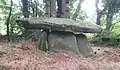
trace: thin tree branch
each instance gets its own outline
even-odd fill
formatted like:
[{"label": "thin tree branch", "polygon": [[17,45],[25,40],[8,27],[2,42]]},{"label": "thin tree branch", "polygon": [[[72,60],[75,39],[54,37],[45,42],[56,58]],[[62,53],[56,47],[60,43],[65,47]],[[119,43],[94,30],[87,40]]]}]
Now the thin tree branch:
[{"label": "thin tree branch", "polygon": [[7,35],[8,43],[10,41],[9,32],[9,24],[12,11],[12,8],[13,4],[12,0],[11,1],[10,10],[8,16],[8,17],[6,21],[7,27]]}]

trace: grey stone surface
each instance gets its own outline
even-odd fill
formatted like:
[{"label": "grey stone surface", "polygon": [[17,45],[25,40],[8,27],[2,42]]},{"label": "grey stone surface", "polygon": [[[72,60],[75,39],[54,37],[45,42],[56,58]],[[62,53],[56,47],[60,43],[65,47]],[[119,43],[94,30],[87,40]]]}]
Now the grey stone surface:
[{"label": "grey stone surface", "polygon": [[43,17],[39,18],[25,18],[17,20],[15,21],[20,25],[21,25],[26,28],[31,29],[43,29],[55,31],[62,31],[67,32],[82,33],[94,33],[101,32],[102,28],[98,25],[87,22],[78,21],[70,19],[64,18],[46,18]]},{"label": "grey stone surface", "polygon": [[89,45],[89,43],[85,35],[83,34],[77,34],[76,37],[77,41],[77,45],[79,49],[79,50],[82,54],[87,56],[88,55],[92,55],[93,54],[93,50],[92,49]]},{"label": "grey stone surface", "polygon": [[38,49],[45,51],[49,50],[48,49],[48,43],[47,39],[48,35],[47,31],[43,31],[42,33],[41,31],[41,34],[39,38],[38,43],[37,45]]},{"label": "grey stone surface", "polygon": [[28,33],[27,38],[30,39],[35,40],[33,41],[38,41],[39,37],[41,34],[42,30],[38,29],[28,29],[27,31]]},{"label": "grey stone surface", "polygon": [[70,51],[74,53],[79,54],[79,50],[77,46],[76,38],[73,34],[73,33],[59,32],[51,32],[48,36],[48,45],[50,49],[50,51]]},{"label": "grey stone surface", "polygon": [[45,18],[41,17],[43,18],[26,18],[20,19],[16,21],[19,25],[21,25],[27,29],[41,29],[49,31],[50,31],[52,32],[48,32],[50,34],[47,34],[47,32],[43,32],[42,33],[40,36],[40,38],[38,42],[38,45],[39,49],[46,51],[49,49],[51,51],[71,51],[78,54],[89,55],[93,53],[92,48],[87,45],[89,44],[87,39],[85,35],[79,33],[94,33],[101,32],[102,28],[100,26],[86,22],[75,21],[75,20],[64,18]]}]

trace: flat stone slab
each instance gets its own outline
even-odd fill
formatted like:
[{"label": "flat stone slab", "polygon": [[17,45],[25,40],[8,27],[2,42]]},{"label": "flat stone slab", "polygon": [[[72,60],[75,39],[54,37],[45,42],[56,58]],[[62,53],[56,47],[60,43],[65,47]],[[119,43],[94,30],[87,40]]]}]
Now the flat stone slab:
[{"label": "flat stone slab", "polygon": [[39,18],[24,18],[16,20],[16,22],[20,25],[21,25],[26,28],[29,29],[44,29],[54,31],[62,31],[66,32],[81,33],[96,33],[101,32],[102,28],[98,25],[86,22],[78,21],[70,19],[64,18],[48,18],[43,17]]}]

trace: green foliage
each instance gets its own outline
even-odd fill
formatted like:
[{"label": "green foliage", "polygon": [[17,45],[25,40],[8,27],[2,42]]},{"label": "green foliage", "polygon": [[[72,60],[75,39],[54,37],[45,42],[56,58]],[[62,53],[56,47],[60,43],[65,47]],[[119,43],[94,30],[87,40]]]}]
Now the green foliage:
[{"label": "green foliage", "polygon": [[104,7],[103,11],[107,13],[109,11],[112,13],[118,13],[120,9],[120,0],[102,0],[103,5]]},{"label": "green foliage", "polygon": [[[105,15],[104,16],[106,15],[106,23],[105,27],[106,25],[106,30],[110,31],[111,25],[112,27],[112,21],[113,23],[112,19],[116,18],[114,17],[116,16],[119,14],[120,10],[120,0],[102,0],[103,6],[105,8],[101,11],[101,15]],[[120,16],[118,16],[118,17],[119,17]]]},{"label": "green foliage", "polygon": [[3,70],[7,70],[7,67],[3,65],[2,67],[1,65],[1,69]]},{"label": "green foliage", "polygon": [[98,35],[95,37],[93,37],[95,38],[90,41],[93,43],[101,44],[114,45],[118,45],[120,41],[119,42],[120,38],[119,36],[118,38],[118,35],[113,33],[109,33],[104,31]]},{"label": "green foliage", "polygon": [[[75,12],[77,8],[74,7],[74,4],[77,4],[78,0],[69,0],[69,14],[70,18],[72,18],[74,13]],[[80,11],[76,19],[80,20],[84,20],[88,18],[88,17],[85,11],[81,9],[80,10]]]},{"label": "green foliage", "polygon": [[85,11],[83,10],[82,9],[78,15],[77,19],[84,20],[88,18],[88,17]]},{"label": "green foliage", "polygon": [[[0,3],[0,13],[1,17],[0,15],[1,21],[0,19],[1,26],[0,24],[1,28],[0,26],[0,31],[4,32],[3,31],[4,30],[6,30],[5,23],[8,15],[10,4],[8,4],[7,0],[1,0]],[[3,28],[3,26],[4,26],[4,27]],[[4,33],[4,34],[5,34],[6,33]]]},{"label": "green foliage", "polygon": [[110,32],[109,32],[105,30],[106,24],[106,19],[105,18],[107,17],[103,16],[101,18],[101,25],[104,30],[99,34],[95,37],[93,38],[92,42],[94,43],[103,44],[116,45],[120,44],[120,20],[119,22],[120,18],[115,18],[117,17],[113,18],[112,23],[112,24]]},{"label": "green foliage", "polygon": [[106,24],[105,26],[106,22],[106,17],[104,16],[102,16],[100,22],[102,23],[100,25],[105,28]]},{"label": "green foliage", "polygon": [[[3,24],[5,24],[8,14],[9,10],[9,6],[10,6],[9,2],[6,0],[1,0],[0,3],[1,1],[0,6],[0,11],[1,9],[0,14],[1,15],[0,18],[1,19],[0,22]],[[10,18],[10,23],[11,25],[15,25],[16,27],[16,22],[14,21],[18,18],[20,18],[22,13],[20,12],[22,11],[17,11],[21,9],[18,9],[18,6],[16,9],[15,5],[16,6],[14,3],[15,6],[13,6],[12,15]]]},{"label": "green foliage", "polygon": [[8,0],[1,0],[0,3],[0,10],[1,10],[0,14],[4,14],[5,17],[6,15],[9,11],[10,4],[6,1]]},{"label": "green foliage", "polygon": [[[11,15],[9,18],[10,18],[8,24],[9,22],[9,31],[10,39],[13,40],[16,36],[21,34],[22,33],[21,29],[23,29],[19,27],[15,21],[17,19],[21,17],[22,17],[22,15],[21,6],[16,5],[18,4],[13,3]],[[8,18],[10,6],[11,5],[10,1],[6,0],[1,0],[0,3],[0,16],[1,14],[0,19],[1,17],[0,24],[1,22],[0,27],[0,31],[2,35],[4,35],[8,32],[6,32],[7,28],[6,26],[6,22]]]}]

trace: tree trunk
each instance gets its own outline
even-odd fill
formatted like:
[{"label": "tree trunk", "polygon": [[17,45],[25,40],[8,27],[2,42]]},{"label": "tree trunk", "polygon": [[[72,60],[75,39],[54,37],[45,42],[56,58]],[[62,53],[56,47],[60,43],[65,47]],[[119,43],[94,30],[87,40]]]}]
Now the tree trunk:
[{"label": "tree trunk", "polygon": [[50,9],[51,15],[51,17],[56,17],[57,13],[56,15],[56,0],[51,0],[50,4],[51,2],[50,6],[51,4],[50,8],[52,9]]},{"label": "tree trunk", "polygon": [[23,9],[23,13],[24,17],[28,17],[27,18],[29,17],[28,4],[28,0],[22,0]]},{"label": "tree trunk", "polygon": [[99,0],[95,0],[95,3],[97,16],[96,24],[99,25],[100,25],[100,17],[101,19],[100,11],[98,6]]},{"label": "tree trunk", "polygon": [[45,17],[50,17],[50,0],[44,0],[45,6]]},{"label": "tree trunk", "polygon": [[58,5],[57,12],[57,17],[61,17],[62,13],[63,15],[62,8],[62,0],[57,0],[57,7]]},{"label": "tree trunk", "polygon": [[8,41],[10,41],[9,32],[9,24],[12,11],[12,7],[13,5],[12,0],[11,1],[10,9],[8,17],[6,21],[7,27],[7,37]]},{"label": "tree trunk", "polygon": [[62,5],[62,17],[67,18],[69,18],[69,1],[67,0],[63,0]]},{"label": "tree trunk", "polygon": [[74,14],[73,15],[72,19],[76,20],[77,17],[81,8],[81,5],[84,0],[79,0],[79,2],[76,10]]},{"label": "tree trunk", "polygon": [[32,7],[32,17],[35,17],[35,5],[32,1],[31,3]]},{"label": "tree trunk", "polygon": [[109,32],[112,25],[112,23],[113,13],[111,13],[108,11],[106,19],[106,30]]},{"label": "tree trunk", "polygon": [[37,2],[39,1],[35,1],[35,6],[36,12],[35,13],[35,17],[37,17],[38,13],[38,3]]}]

